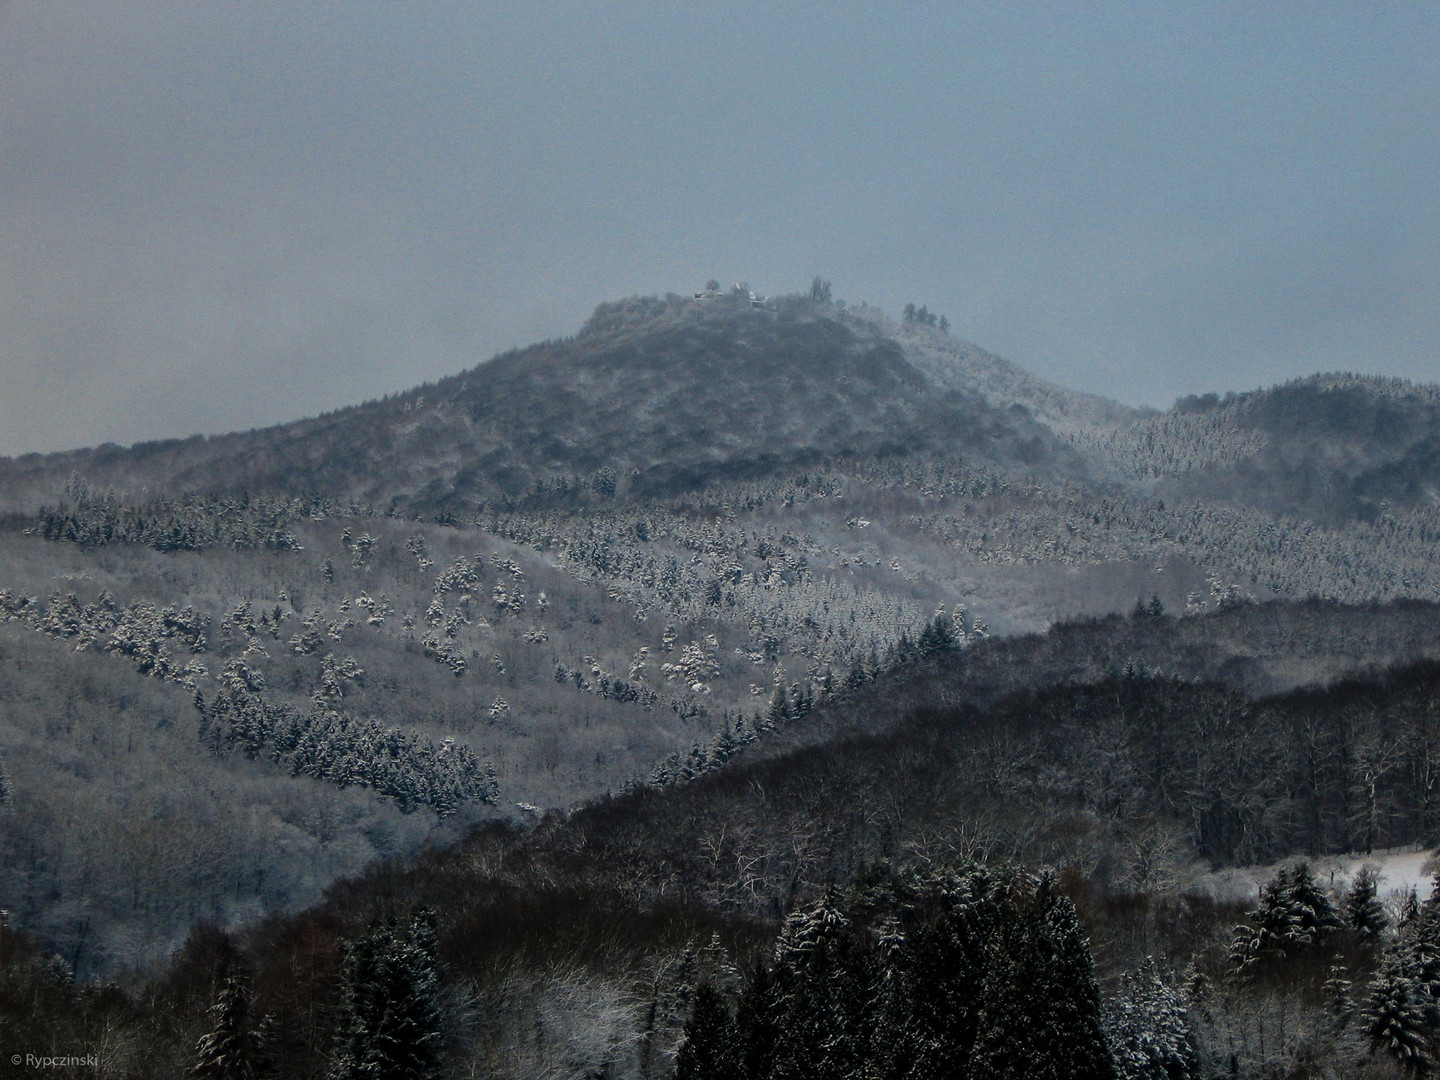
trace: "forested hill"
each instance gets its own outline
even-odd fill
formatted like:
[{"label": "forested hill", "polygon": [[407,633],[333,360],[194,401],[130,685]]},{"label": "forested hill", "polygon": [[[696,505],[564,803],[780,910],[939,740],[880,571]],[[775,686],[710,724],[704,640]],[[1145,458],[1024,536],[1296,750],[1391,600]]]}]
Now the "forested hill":
[{"label": "forested hill", "polygon": [[[477,501],[561,484],[642,497],[691,489],[707,480],[753,478],[839,456],[943,452],[1048,477],[1085,474],[1081,451],[1058,437],[1025,406],[1041,390],[1052,405],[1083,397],[1014,373],[996,382],[1003,361],[962,352],[912,363],[913,342],[899,340],[896,328],[799,296],[756,307],[743,292],[697,298],[641,298],[601,305],[576,336],[509,353],[433,385],[313,419],[254,432],[0,460],[0,497],[6,509],[33,509],[52,498],[73,471],[98,486],[130,491],[322,495],[424,513],[471,511]],[[943,338],[929,327],[914,327],[909,337]],[[982,391],[992,385],[1000,390],[993,405]]]},{"label": "forested hill", "polygon": [[[1242,908],[1206,890],[1206,867],[1440,840],[1439,390],[1351,377],[1318,377],[1242,397],[1187,399],[1166,413],[1142,412],[1050,384],[951,336],[922,309],[898,323],[817,291],[758,303],[742,290],[603,303],[576,336],[524,349],[395,397],[264,431],[0,461],[0,1025],[57,1052],[105,1043],[114,1076],[183,1075],[221,1027],[246,1038],[247,970],[277,1077],[343,1075],[369,1024],[356,1009],[371,961],[414,983],[427,1047],[449,1063],[419,1075],[684,1077],[676,1056],[708,978],[716,1030],[762,1015],[809,1017],[811,983],[776,957],[813,929],[859,987],[846,1021],[869,1076],[989,1075],[1006,1025],[945,1052],[985,1062],[968,1072],[915,1058],[899,1031],[966,1031],[953,1018],[1009,1015],[1033,982],[1005,958],[1061,944],[1089,971],[1077,910],[1097,946],[1088,1024],[1124,1079],[1215,1075],[1356,1075],[1362,1024],[1326,975],[1342,960],[1358,994],[1384,1003],[1391,953],[1418,939],[1367,915],[1345,933],[1264,937],[1265,911],[1236,938]],[[945,960],[954,992],[926,1021],[928,942],[962,927],[967,911],[1010,929],[1007,945]],[[809,1068],[826,1021],[751,1077],[860,1074]],[[1324,913],[1310,871],[1293,868],[1270,891]],[[1146,1055],[1162,1035],[1178,1056],[1158,1073]],[[989,985],[989,1013],[958,990]],[[116,977],[135,993],[71,982]]]},{"label": "forested hill", "polygon": [[1140,410],[1057,386],[920,320],[892,321],[881,312],[796,294],[756,304],[744,290],[688,296],[638,297],[600,305],[576,335],[507,353],[437,383],[311,419],[250,432],[0,459],[0,512],[31,513],[55,499],[72,472],[133,497],[202,492],[226,495],[316,496],[404,514],[469,516],[483,501],[518,500],[532,506],[578,495],[635,502],[693,491],[707,483],[768,478],[839,459],[943,456],[1037,480],[1071,480],[1174,502],[1224,504],[1330,525],[1380,519],[1386,512],[1433,508],[1440,499],[1440,391],[1434,386],[1347,375],[1317,375],[1251,394],[1185,398],[1165,413]]},{"label": "forested hill", "polygon": [[1377,520],[1388,510],[1406,510],[1440,504],[1440,386],[1343,374],[1320,374],[1249,394],[1184,398],[1170,411],[1115,427],[1097,437],[1090,431],[1081,440],[1115,456],[1130,479],[1169,499],[1235,504],[1330,524],[1348,520]]},{"label": "forested hill", "polygon": [[[1192,1080],[1215,1076],[1414,1076],[1392,1044],[1368,1041],[1387,1000],[1432,1001],[1419,968],[1440,933],[1440,899],[1390,910],[1380,903],[1374,868],[1349,878],[1298,862],[1274,874],[1255,906],[1208,891],[1199,857],[1224,863],[1434,839],[1440,816],[1433,790],[1440,669],[1432,660],[1278,695],[1250,696],[1226,675],[1224,657],[1254,642],[1268,659],[1312,654],[1320,643],[1313,604],[1173,620],[1150,614],[1072,624],[1017,650],[999,645],[931,654],[925,679],[972,685],[980,651],[991,676],[1043,671],[1032,686],[912,709],[892,692],[917,671],[886,674],[856,695],[878,722],[823,744],[765,758],[748,752],[692,782],[648,786],[519,828],[497,821],[406,863],[388,861],[336,886],[311,910],[232,931],[198,925],[165,973],[139,993],[71,985],[22,937],[0,972],[0,1016],[49,1045],[107,1043],[115,1076],[181,1075],[232,1024],[241,1056],[269,1052],[277,1079],[338,1075],[350,1046],[380,1042],[359,1021],[388,1022],[387,1002],[408,1026],[394,1042],[424,1049],[431,1076],[599,1076],[653,1080],[708,1076],[1030,1076],[1037,1045],[1062,1063],[1043,1075]],[[1401,605],[1341,613],[1338,648],[1379,657],[1434,643],[1434,608]],[[1217,643],[1200,680],[1137,670],[1083,673],[1084,659],[1206,633]],[[1004,963],[1032,945],[1003,915],[1047,896],[1033,979],[1075,972],[1075,985],[1038,993]],[[749,1072],[697,1072],[685,1060],[704,1039],[707,1007],[720,1040],[761,1063]],[[1084,1014],[1099,1068],[1075,1069],[1076,1042],[1055,1036],[1055,1013]],[[944,1067],[981,1058],[997,1032],[1026,1050],[1011,1070]],[[839,1047],[876,1068],[816,1069],[804,1064]],[[1418,1003],[1396,1025],[1418,1043],[1434,1024]],[[896,1068],[901,1034],[916,1031],[921,1070]],[[1070,666],[1078,678],[1043,685]]]}]

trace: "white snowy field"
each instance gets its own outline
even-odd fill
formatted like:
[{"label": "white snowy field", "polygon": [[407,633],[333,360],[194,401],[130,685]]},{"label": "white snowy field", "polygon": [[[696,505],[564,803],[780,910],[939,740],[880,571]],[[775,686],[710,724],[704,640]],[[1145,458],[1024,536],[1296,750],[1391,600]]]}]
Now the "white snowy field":
[{"label": "white snowy field", "polygon": [[1357,854],[1304,859],[1293,857],[1272,864],[1231,868],[1201,874],[1194,882],[1195,887],[1222,899],[1255,900],[1261,888],[1275,876],[1278,871],[1302,861],[1308,862],[1316,878],[1340,894],[1348,889],[1355,873],[1364,865],[1375,867],[1379,875],[1379,895],[1383,900],[1396,903],[1412,887],[1422,902],[1432,893],[1434,876],[1440,869],[1440,861],[1435,850],[1427,849],[1399,848],[1378,851],[1365,855]]}]

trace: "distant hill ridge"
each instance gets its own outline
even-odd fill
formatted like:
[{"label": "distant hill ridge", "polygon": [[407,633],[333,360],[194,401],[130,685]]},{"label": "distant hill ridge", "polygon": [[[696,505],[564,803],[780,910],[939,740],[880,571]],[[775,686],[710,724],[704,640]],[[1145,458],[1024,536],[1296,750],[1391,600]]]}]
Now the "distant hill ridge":
[{"label": "distant hill ridge", "polygon": [[1356,518],[1372,520],[1387,508],[1440,505],[1440,386],[1348,373],[1320,373],[1244,394],[1183,397],[1171,410],[1106,430],[1082,432],[1076,442],[1112,457],[1125,474],[1163,497],[1250,505],[1272,512],[1331,522]]},{"label": "distant hill ridge", "polygon": [[[1279,391],[1298,386],[1309,386],[1322,390],[1336,390],[1361,389],[1379,395],[1397,398],[1417,398],[1440,404],[1440,384],[1430,383],[1420,383],[1396,377],[1345,372],[1322,372],[1289,380],[1272,389]],[[1241,397],[1252,398],[1265,391],[1256,391]]]},{"label": "distant hill ridge", "polygon": [[[0,489],[7,509],[29,509],[54,496],[73,470],[100,486],[277,494],[321,493],[428,512],[465,507],[482,498],[517,494],[550,475],[607,473],[624,494],[651,495],[686,489],[713,478],[758,476],[837,456],[941,450],[1045,475],[1080,475],[1084,458],[1029,412],[1011,407],[1028,402],[1014,388],[994,404],[979,385],[996,379],[941,373],[932,353],[886,334],[877,324],[802,297],[781,298],[763,310],[724,294],[711,299],[640,297],[600,305],[577,335],[511,352],[432,385],[320,417],[252,432],[116,448],[112,446],[0,462]],[[1048,397],[1060,402],[1067,392],[1054,387]]]},{"label": "distant hill ridge", "polygon": [[757,306],[746,291],[627,298],[601,304],[575,335],[508,352],[439,382],[311,419],[246,433],[0,459],[0,512],[30,512],[54,500],[72,472],[131,493],[204,491],[350,499],[411,514],[463,513],[485,499],[518,497],[572,477],[621,499],[665,496],[716,480],[757,478],[851,456],[957,453],[976,464],[1032,477],[1108,484],[1168,499],[1232,503],[1324,522],[1375,518],[1385,508],[1440,504],[1440,386],[1343,373],[1318,374],[1247,394],[1184,398],[1168,411],[1141,410],[1059,386],[936,328],[805,296],[781,296]]}]

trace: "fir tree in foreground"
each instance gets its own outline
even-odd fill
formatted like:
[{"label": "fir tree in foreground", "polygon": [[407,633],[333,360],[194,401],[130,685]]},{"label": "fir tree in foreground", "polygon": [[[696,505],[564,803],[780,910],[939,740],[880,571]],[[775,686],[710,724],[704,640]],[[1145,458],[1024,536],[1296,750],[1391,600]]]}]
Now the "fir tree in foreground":
[{"label": "fir tree in foreground", "polygon": [[434,1080],[439,1076],[443,1039],[441,1034],[434,915],[422,909],[401,925],[392,921],[375,928],[349,946],[342,971],[343,985],[342,1014],[337,1051],[330,1073],[331,1080]]},{"label": "fir tree in foreground", "polygon": [[981,995],[977,1036],[971,1057],[970,1075],[991,1080],[1114,1080],[1115,1070],[1100,1021],[1100,994],[1094,975],[1092,958],[1072,902],[1054,890],[1050,880],[1043,880],[1035,897],[1010,914],[992,942]]},{"label": "fir tree in foreground", "polygon": [[684,1040],[677,1055],[676,1080],[739,1080],[742,1075],[739,1048],[737,1044],[735,1024],[721,995],[708,983],[698,987],[693,1008],[684,1030]]},{"label": "fir tree in foreground", "polygon": [[1431,1022],[1428,1013],[1429,995],[1419,983],[1402,970],[1401,964],[1392,959],[1381,970],[1372,986],[1368,999],[1359,1017],[1363,1034],[1368,1040],[1372,1053],[1383,1053],[1396,1061],[1408,1075],[1416,1076],[1431,1073],[1434,1063],[1430,1043]]},{"label": "fir tree in foreground", "polygon": [[232,975],[225,980],[214,1004],[209,1011],[213,1019],[213,1027],[199,1039],[196,1049],[198,1059],[188,1075],[199,1080],[253,1080],[267,1075],[264,1040],[258,1030],[251,1027],[250,1014],[253,999],[248,983],[240,976]]}]

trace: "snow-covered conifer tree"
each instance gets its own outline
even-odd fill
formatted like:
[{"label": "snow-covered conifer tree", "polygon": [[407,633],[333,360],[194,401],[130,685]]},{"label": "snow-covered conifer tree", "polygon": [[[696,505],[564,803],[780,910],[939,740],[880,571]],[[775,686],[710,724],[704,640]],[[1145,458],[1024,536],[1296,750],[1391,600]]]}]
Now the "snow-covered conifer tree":
[{"label": "snow-covered conifer tree", "polygon": [[1389,926],[1389,918],[1382,903],[1377,896],[1377,878],[1374,869],[1366,864],[1356,874],[1345,900],[1345,921],[1352,930],[1369,940],[1378,939]]},{"label": "snow-covered conifer tree", "polygon": [[677,1054],[675,1080],[735,1080],[740,1074],[740,1049],[735,1036],[735,1025],[723,998],[710,984],[704,983],[697,989],[690,1016],[684,1027],[684,1038]]},{"label": "snow-covered conifer tree", "polygon": [[389,1080],[432,1080],[439,1076],[443,1039],[440,1029],[439,982],[433,914],[422,910],[402,924],[390,923],[375,928],[348,947],[343,970],[342,1010],[337,1051],[331,1067],[331,1080],[359,1080],[383,1076]]},{"label": "snow-covered conifer tree", "polygon": [[188,1074],[198,1080],[250,1080],[263,1075],[261,1068],[264,1047],[262,1037],[250,1022],[252,995],[246,979],[233,975],[226,979],[211,1010],[212,1026],[199,1040],[196,1047],[198,1059]]},{"label": "snow-covered conifer tree", "polygon": [[1036,896],[1015,912],[992,938],[980,1002],[977,1033],[970,1061],[970,1074],[996,1080],[1111,1080],[1116,1072],[1101,1023],[1099,991],[1091,955],[1072,903],[1043,880]]},{"label": "snow-covered conifer tree", "polygon": [[1359,1017],[1362,1033],[1369,1042],[1372,1053],[1382,1053],[1393,1059],[1412,1075],[1419,1075],[1429,1071],[1434,1062],[1430,1040],[1431,1025],[1428,1017],[1429,995],[1422,986],[1404,972],[1399,962],[1393,958],[1384,964],[1375,979]]},{"label": "snow-covered conifer tree", "polygon": [[1122,974],[1118,993],[1105,1009],[1105,1025],[1116,1069],[1117,1080],[1189,1080],[1197,1075],[1199,1062],[1194,1035],[1189,1021],[1187,1000],[1183,992],[1165,982],[1149,963],[1140,969]]}]

